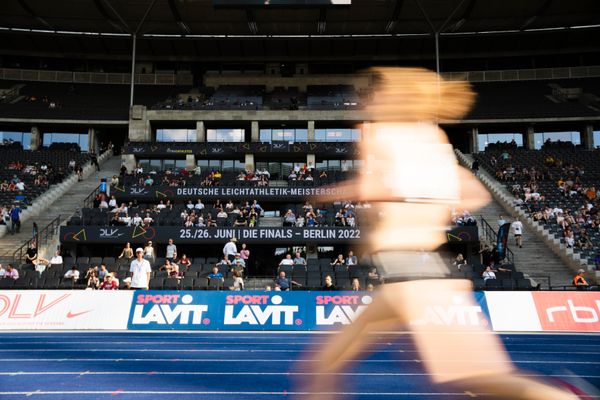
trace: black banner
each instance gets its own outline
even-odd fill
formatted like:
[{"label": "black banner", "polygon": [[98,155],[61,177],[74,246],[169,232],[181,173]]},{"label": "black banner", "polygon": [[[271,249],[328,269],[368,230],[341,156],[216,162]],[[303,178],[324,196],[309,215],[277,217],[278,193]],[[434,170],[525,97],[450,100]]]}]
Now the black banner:
[{"label": "black banner", "polygon": [[[109,243],[142,242],[151,240],[155,243],[167,243],[168,239],[173,239],[177,243],[226,243],[232,236],[247,243],[263,243],[268,242],[296,244],[306,243],[331,244],[364,241],[368,232],[359,228],[339,227],[313,227],[309,228],[291,227],[269,227],[239,228],[229,227],[193,228],[162,226],[145,228],[139,227],[108,227],[92,226],[86,227],[72,226],[62,226],[60,230],[61,242],[66,243]],[[469,242],[478,241],[477,227],[471,226],[467,227],[456,227],[448,232],[448,242]]]},{"label": "black banner", "polygon": [[37,254],[39,243],[39,232],[37,223],[34,222],[32,226],[32,232],[31,247],[35,249]]},{"label": "black banner", "polygon": [[162,143],[130,142],[124,146],[124,153],[131,154],[141,157],[166,156],[184,157],[188,154],[210,157],[211,156],[219,157],[228,155],[233,156],[244,154],[287,153],[296,153],[305,154],[310,153],[327,155],[333,158],[336,156],[358,156],[358,148],[351,142],[317,143],[289,143],[285,142],[263,143],[179,143]]},{"label": "black banner", "polygon": [[511,225],[510,221],[500,226],[497,235],[497,243],[496,247],[497,253],[497,262],[503,260],[506,256],[507,242]]},{"label": "black banner", "polygon": [[196,200],[200,198],[203,200],[212,200],[230,198],[235,199],[239,198],[249,200],[273,200],[282,201],[293,200],[297,201],[309,197],[328,195],[339,196],[340,199],[344,198],[346,193],[342,188],[334,187],[222,187],[180,187],[158,186],[145,187],[141,186],[120,187],[113,188],[113,193],[119,202],[136,200],[141,201],[153,201],[165,199],[174,200]]}]

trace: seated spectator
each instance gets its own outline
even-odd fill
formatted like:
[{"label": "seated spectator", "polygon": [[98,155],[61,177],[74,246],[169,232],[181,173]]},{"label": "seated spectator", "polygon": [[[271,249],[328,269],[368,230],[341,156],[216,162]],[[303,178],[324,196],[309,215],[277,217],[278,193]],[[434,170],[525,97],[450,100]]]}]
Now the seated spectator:
[{"label": "seated spectator", "polygon": [[583,269],[579,269],[577,274],[573,279],[573,285],[577,287],[577,290],[586,290],[590,287],[588,283],[584,277],[585,272]]},{"label": "seated spectator", "polygon": [[99,289],[104,290],[117,290],[118,288],[118,284],[115,280],[113,276],[109,273],[105,278],[101,285],[100,283]]},{"label": "seated spectator", "polygon": [[325,283],[321,290],[326,291],[336,291],[337,289],[333,284],[332,276],[328,275],[325,278]]},{"label": "seated spectator", "polygon": [[228,216],[227,212],[223,209],[221,208],[217,214],[217,218],[227,218]]},{"label": "seated spectator", "polygon": [[331,262],[330,265],[335,267],[336,266],[345,266],[346,264],[346,262],[342,254],[339,254],[338,257]]},{"label": "seated spectator", "polygon": [[39,273],[41,275],[47,268],[51,266],[50,262],[48,260],[41,257],[38,257],[33,263],[35,271]]},{"label": "seated spectator", "polygon": [[109,272],[107,268],[106,264],[102,263],[100,267],[97,272],[99,280],[99,282],[103,282],[106,276],[109,275]]},{"label": "seated spectator", "polygon": [[239,272],[235,270],[232,273],[233,282],[233,286],[229,289],[235,291],[239,291],[244,290],[244,282]]},{"label": "seated spectator", "polygon": [[234,226],[247,226],[248,224],[248,222],[246,218],[243,213],[239,213],[234,222]]},{"label": "seated spectator", "polygon": [[124,258],[126,261],[130,261],[132,260],[134,255],[131,246],[130,242],[127,242],[121,253],[118,257],[118,259]]},{"label": "seated spectator", "polygon": [[60,253],[60,251],[56,250],[58,251],[55,251],[54,255],[49,261],[50,266],[62,266],[63,262],[63,259]]},{"label": "seated spectator", "polygon": [[[187,270],[191,264],[191,262],[189,258],[188,258],[186,254],[183,254],[181,258],[181,259],[178,260],[178,263],[183,269],[184,267],[186,271]],[[175,263],[177,261],[176,258],[174,259]],[[176,256],[176,253],[173,255]]]},{"label": "seated spectator", "polygon": [[577,245],[579,248],[586,249],[591,249],[593,246],[586,229],[583,229],[580,233],[578,238],[577,239]]},{"label": "seated spectator", "polygon": [[235,256],[234,260],[231,262],[235,265],[236,263],[240,263],[244,268],[246,267],[246,263],[244,259],[241,257],[241,253],[236,253]]},{"label": "seated spectator", "polygon": [[6,274],[6,267],[5,269],[4,265],[0,264],[0,279],[4,278]]},{"label": "seated spectator", "polygon": [[213,267],[211,272],[208,276],[209,279],[218,279],[222,281],[220,282],[224,282],[224,278],[222,273],[219,270],[217,266]]},{"label": "seated spectator", "polygon": [[353,278],[351,284],[351,291],[361,291],[360,284],[360,282],[358,278]]},{"label": "seated spectator", "polygon": [[296,252],[295,258],[293,260],[293,265],[296,266],[306,266],[307,263],[305,259],[302,257],[300,252]]},{"label": "seated spectator", "polygon": [[489,279],[496,279],[496,276],[494,271],[493,271],[491,266],[487,266],[485,270],[482,274],[482,277],[484,280],[485,281]]},{"label": "seated spectator", "polygon": [[286,274],[285,271],[280,271],[278,276],[275,280],[275,290],[285,291],[289,291],[292,287],[292,285],[295,285],[301,287],[302,285],[288,278],[286,278]]},{"label": "seated spectator", "polygon": [[78,281],[80,277],[80,273],[76,265],[73,265],[71,269],[67,271],[64,275],[64,279],[67,280],[71,280],[74,282]]},{"label": "seated spectator", "polygon": [[376,267],[371,267],[371,268],[368,272],[368,279],[374,281],[381,281],[384,279],[379,275]]},{"label": "seated spectator", "polygon": [[372,283],[368,283],[366,289],[369,292],[373,292],[374,290],[374,285]]},{"label": "seated spectator", "polygon": [[100,284],[99,273],[99,271],[94,268],[88,268],[88,269],[84,278],[86,281],[86,289],[93,289],[91,290],[98,289],[98,288]]},{"label": "seated spectator", "polygon": [[357,265],[358,263],[358,259],[353,253],[353,251],[349,251],[348,254],[348,256],[346,258],[346,265],[349,266]]},{"label": "seated spectator", "polygon": [[291,254],[286,254],[286,257],[279,262],[278,266],[282,266],[287,265],[293,266],[294,263],[292,259]]},{"label": "seated spectator", "polygon": [[452,263],[453,266],[456,266],[459,271],[461,270],[462,266],[467,265],[467,263],[462,254],[463,253],[459,253],[455,259]]},{"label": "seated spectator", "polygon": [[295,226],[296,222],[296,217],[292,210],[290,209],[288,209],[288,210],[284,216],[284,219],[283,226]]}]

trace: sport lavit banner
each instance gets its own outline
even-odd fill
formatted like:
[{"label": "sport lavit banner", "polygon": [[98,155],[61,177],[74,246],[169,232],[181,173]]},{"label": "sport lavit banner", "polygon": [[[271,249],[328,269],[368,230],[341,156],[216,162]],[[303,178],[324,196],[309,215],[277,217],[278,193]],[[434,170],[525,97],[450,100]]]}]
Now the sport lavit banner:
[{"label": "sport lavit banner", "polygon": [[[134,296],[128,325],[129,329],[142,330],[146,329],[207,330],[320,330],[330,329],[350,324],[373,300],[372,293],[362,292],[261,292],[139,291]],[[456,298],[454,304],[427,307],[420,319],[410,322],[416,325],[452,325],[457,324],[466,329],[484,326],[489,326],[488,314],[483,293],[475,293],[476,306],[466,299]]]},{"label": "sport lavit banner", "polygon": [[129,305],[133,297],[133,292],[127,291],[99,291],[71,290],[67,291],[57,290],[40,290],[13,290],[0,292],[0,330],[87,330],[91,329],[122,330],[127,329],[127,320],[129,313]]}]

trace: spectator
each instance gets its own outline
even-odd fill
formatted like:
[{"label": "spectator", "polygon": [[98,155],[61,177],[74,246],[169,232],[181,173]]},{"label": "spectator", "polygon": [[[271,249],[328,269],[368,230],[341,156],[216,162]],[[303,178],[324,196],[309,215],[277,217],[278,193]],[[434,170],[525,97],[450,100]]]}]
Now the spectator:
[{"label": "spectator", "polygon": [[491,266],[487,266],[485,270],[482,274],[482,278],[486,281],[489,279],[496,279],[496,276],[494,271],[493,271]]},{"label": "spectator", "polygon": [[6,272],[5,273],[4,278],[12,278],[13,280],[17,280],[19,277],[19,273],[17,269],[10,263],[7,266]]},{"label": "spectator", "polygon": [[576,286],[577,290],[586,290],[590,287],[588,283],[584,277],[585,272],[583,269],[579,269],[577,274],[573,279],[573,285]]},{"label": "spectator", "polygon": [[288,278],[286,278],[286,275],[285,271],[280,271],[278,276],[275,280],[275,290],[285,291],[289,291],[292,287],[292,285],[295,285],[301,287],[302,285]]},{"label": "spectator", "polygon": [[76,265],[73,265],[71,269],[67,271],[64,275],[64,279],[67,280],[71,280],[74,282],[78,281],[80,277],[80,273]]},{"label": "spectator", "polygon": [[242,278],[240,273],[236,270],[234,270],[232,274],[233,280],[233,286],[229,289],[232,290],[237,291],[244,290],[244,282]]},{"label": "spectator", "polygon": [[358,258],[352,253],[354,252],[350,250],[346,259],[346,265],[349,266],[357,265],[358,263]]},{"label": "spectator", "polygon": [[3,279],[5,277],[6,273],[6,267],[5,269],[4,265],[0,264],[0,279]]},{"label": "spectator", "polygon": [[519,218],[517,217],[515,221],[511,224],[512,229],[513,229],[515,237],[515,242],[517,247],[522,248],[523,246],[522,247],[523,240],[522,236],[523,230],[523,225]]},{"label": "spectator", "polygon": [[183,254],[181,258],[178,263],[179,265],[187,271],[187,270],[191,264],[191,262],[189,258],[188,258],[186,254]]},{"label": "spectator", "polygon": [[132,247],[131,246],[130,242],[127,242],[121,253],[118,257],[118,259],[125,258],[128,262],[133,259],[134,256]]},{"label": "spectator", "polygon": [[372,283],[368,283],[366,289],[369,292],[373,292],[374,290],[374,285]]},{"label": "spectator", "polygon": [[99,273],[95,268],[88,268],[88,269],[84,278],[86,279],[86,289],[91,289],[93,290],[98,288],[100,284]]},{"label": "spectator", "polygon": [[[146,253],[144,249],[140,248],[136,248],[136,258],[132,261],[130,266],[131,280],[131,289],[148,290],[149,288],[149,284],[151,272],[152,272],[150,263],[145,257]],[[152,242],[148,242],[150,246]]]},{"label": "spectator", "polygon": [[106,276],[109,275],[109,272],[105,263],[101,263],[98,273],[99,282],[103,282]]},{"label": "spectator", "polygon": [[18,204],[15,204],[10,211],[11,222],[11,226],[10,233],[13,234],[17,233],[16,234],[20,233],[21,223],[20,219],[20,215],[22,211]]},{"label": "spectator", "polygon": [[283,226],[295,226],[296,222],[296,217],[292,210],[290,209],[288,209],[288,210],[284,216],[284,219]]},{"label": "spectator", "polygon": [[[155,249],[154,249],[152,241],[148,241],[146,246],[144,247],[143,252],[143,258],[149,262],[152,266],[154,264],[156,260],[156,256]],[[137,249],[136,252],[137,253]]]},{"label": "spectator", "polygon": [[238,264],[238,263],[242,265],[243,269],[244,268],[246,267],[245,262],[245,260],[241,258],[241,253],[236,253],[235,257],[232,263],[233,265]]},{"label": "spectator", "polygon": [[237,252],[237,248],[236,245],[237,239],[234,237],[232,237],[229,242],[224,245],[223,250],[223,255],[227,257],[229,261],[233,261]]},{"label": "spectator", "polygon": [[598,252],[595,257],[594,259],[595,267],[597,271],[600,271],[600,252]]},{"label": "spectator", "polygon": [[293,261],[293,265],[296,266],[306,266],[306,260],[302,257],[300,252],[296,252],[296,255]]},{"label": "spectator", "polygon": [[47,268],[51,265],[49,261],[41,257],[38,257],[37,259],[33,261],[34,268],[36,272],[41,275]]},{"label": "spectator", "polygon": [[102,290],[116,290],[118,289],[118,285],[111,274],[108,274],[100,286],[101,291]]},{"label": "spectator", "polygon": [[456,266],[459,271],[461,270],[462,266],[467,265],[467,263],[462,254],[463,253],[459,253],[453,262],[452,265]]},{"label": "spectator", "polygon": [[25,260],[26,258],[27,263],[34,264],[34,263],[38,256],[37,249],[34,243],[32,241],[29,246],[26,253]]},{"label": "spectator", "polygon": [[332,278],[329,274],[325,278],[324,283],[325,281],[324,287],[323,285],[322,290],[327,291],[335,291],[338,289],[334,286]]},{"label": "spectator", "polygon": [[330,265],[335,267],[336,266],[345,266],[346,264],[346,262],[342,254],[339,254],[338,257],[331,262]]},{"label": "spectator", "polygon": [[176,244],[175,246],[172,238],[168,239],[168,244],[166,248],[166,257],[164,257],[170,261],[173,261],[174,255],[176,253],[177,249]]},{"label": "spectator", "polygon": [[50,266],[62,266],[63,262],[63,259],[60,253],[60,251],[56,250],[58,251],[55,251],[53,258],[52,256],[49,262]]},{"label": "spectator", "polygon": [[279,266],[288,266],[286,265],[292,266],[294,265],[294,261],[292,259],[291,254],[288,253],[284,259],[282,259],[278,265]]},{"label": "spectator", "polygon": [[360,282],[358,278],[353,278],[351,284],[351,291],[361,291],[360,284]]},{"label": "spectator", "polygon": [[222,273],[219,270],[216,266],[212,268],[212,271],[208,276],[209,279],[217,279],[221,281],[222,282],[224,282],[224,278]]},{"label": "spectator", "polygon": [[247,269],[249,266],[249,262],[250,252],[247,248],[247,246],[244,242],[241,246],[240,255],[244,262]]}]

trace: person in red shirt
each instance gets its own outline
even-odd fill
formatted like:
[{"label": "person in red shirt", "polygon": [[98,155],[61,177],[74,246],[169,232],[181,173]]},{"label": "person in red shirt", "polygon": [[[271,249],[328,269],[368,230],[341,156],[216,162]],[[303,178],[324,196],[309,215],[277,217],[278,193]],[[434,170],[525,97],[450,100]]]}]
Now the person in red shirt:
[{"label": "person in red shirt", "polygon": [[111,274],[107,274],[104,281],[100,286],[101,291],[102,290],[117,290],[118,288],[117,283],[113,280],[113,276]]}]

